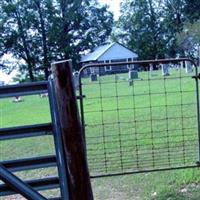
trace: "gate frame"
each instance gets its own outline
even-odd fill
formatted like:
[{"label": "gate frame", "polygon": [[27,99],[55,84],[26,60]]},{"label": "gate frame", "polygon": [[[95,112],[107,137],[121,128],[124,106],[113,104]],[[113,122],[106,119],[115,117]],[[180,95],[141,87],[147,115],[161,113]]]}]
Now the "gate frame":
[{"label": "gate frame", "polygon": [[196,163],[196,165],[191,166],[187,166],[170,168],[166,168],[149,170],[143,170],[134,172],[130,172],[120,173],[108,175],[101,175],[91,176],[91,178],[95,178],[113,176],[123,175],[127,174],[142,173],[159,171],[172,170],[178,169],[193,168],[200,167],[200,104],[199,99],[200,101],[199,92],[199,83],[200,75],[197,64],[196,63],[193,59],[187,58],[171,58],[169,59],[146,60],[142,60],[125,62],[102,63],[97,63],[87,64],[82,67],[79,71],[78,75],[79,85],[79,90],[80,106],[80,110],[82,126],[82,131],[86,142],[85,124],[84,111],[84,106],[83,101],[85,97],[83,93],[82,86],[82,74],[85,69],[90,68],[110,66],[115,67],[115,66],[119,66],[135,64],[143,65],[156,64],[166,64],[189,61],[194,67],[195,69],[195,75],[191,77],[191,78],[195,79],[196,97],[197,120],[197,126],[198,146],[198,159]]}]

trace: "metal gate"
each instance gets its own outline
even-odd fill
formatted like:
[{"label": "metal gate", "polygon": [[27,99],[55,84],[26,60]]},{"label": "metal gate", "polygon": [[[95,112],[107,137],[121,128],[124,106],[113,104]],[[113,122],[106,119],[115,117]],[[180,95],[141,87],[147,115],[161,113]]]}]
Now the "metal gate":
[{"label": "metal gate", "polygon": [[[22,139],[32,137],[38,137],[45,142],[47,136],[51,137],[52,135],[55,146],[52,147],[52,150],[55,150],[55,154],[53,156],[49,151],[46,156],[32,156],[28,158],[17,158],[14,160],[2,160],[3,153],[0,151],[0,181],[2,181],[6,184],[0,183],[0,199],[6,196],[12,195],[19,194],[26,198],[30,200],[45,200],[49,199],[54,200],[62,199],[67,200],[69,199],[68,184],[66,168],[66,164],[64,154],[61,131],[60,128],[60,122],[58,119],[58,113],[57,106],[55,98],[55,92],[54,85],[52,80],[40,82],[19,84],[17,85],[4,86],[0,88],[0,99],[5,98],[17,96],[37,95],[39,94],[48,93],[49,103],[51,114],[51,123],[35,124],[4,128],[0,128],[0,141],[3,141],[17,139]],[[54,170],[58,171],[58,176],[53,176],[39,178],[37,179],[33,177],[29,180],[23,180],[20,176],[20,178],[13,173],[18,172],[24,172],[30,170],[45,169],[50,167],[56,168]],[[51,190],[54,189],[59,189],[58,197],[52,198],[41,195],[38,191]],[[34,151],[38,147],[33,148],[32,152],[38,154]],[[10,150],[15,147],[9,146]]]},{"label": "metal gate", "polygon": [[[199,167],[199,139],[200,131],[199,108],[199,88],[198,84],[199,78],[198,69],[194,61],[186,58],[183,59],[176,59],[141,61],[113,63],[91,64],[84,66],[79,73],[79,85],[80,109],[85,136],[87,151],[87,155],[91,177],[98,177],[164,170]],[[133,70],[137,67],[137,71]]]}]

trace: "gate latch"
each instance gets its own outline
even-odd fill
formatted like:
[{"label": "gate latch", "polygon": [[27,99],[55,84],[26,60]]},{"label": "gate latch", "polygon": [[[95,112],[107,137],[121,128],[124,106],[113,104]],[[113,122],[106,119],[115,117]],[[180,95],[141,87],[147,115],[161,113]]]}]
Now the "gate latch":
[{"label": "gate latch", "polygon": [[200,79],[200,72],[198,75],[192,76],[192,78],[196,79]]}]

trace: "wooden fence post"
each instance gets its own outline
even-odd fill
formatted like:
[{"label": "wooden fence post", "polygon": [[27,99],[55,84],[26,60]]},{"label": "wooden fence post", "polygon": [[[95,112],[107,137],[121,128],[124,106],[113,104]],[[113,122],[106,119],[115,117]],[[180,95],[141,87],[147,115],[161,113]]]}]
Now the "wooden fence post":
[{"label": "wooden fence post", "polygon": [[61,129],[66,160],[68,169],[67,168],[68,174],[69,186],[70,200],[93,200],[93,196],[86,156],[86,151],[85,146],[79,114],[76,100],[76,96],[73,81],[71,60],[67,60],[63,61],[52,63],[52,70],[55,88],[56,97],[58,105],[59,117],[60,117]]}]

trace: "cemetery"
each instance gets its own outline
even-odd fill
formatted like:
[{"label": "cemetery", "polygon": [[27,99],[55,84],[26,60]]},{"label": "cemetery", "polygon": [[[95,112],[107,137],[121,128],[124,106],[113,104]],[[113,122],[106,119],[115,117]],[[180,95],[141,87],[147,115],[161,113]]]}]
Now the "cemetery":
[{"label": "cemetery", "polygon": [[[87,149],[87,155],[90,174],[93,178],[97,177],[128,173],[134,173],[138,171],[160,169],[174,167],[183,168],[189,166],[195,166],[197,160],[198,154],[196,149],[198,140],[196,118],[196,96],[193,76],[194,72],[186,73],[185,68],[179,68],[178,72],[175,68],[171,68],[165,69],[168,65],[164,65],[158,70],[152,70],[151,65],[148,71],[129,71],[125,73],[110,74],[101,76],[95,76],[92,74],[88,77],[81,78],[82,85],[84,112],[84,119]],[[14,104],[8,99],[1,99],[1,126],[2,128],[41,123],[47,123],[51,120],[49,111],[48,98],[39,98],[38,95],[23,96],[23,101],[19,104]],[[40,156],[46,156],[54,153],[52,137],[47,135],[43,143],[42,137],[32,138],[26,138],[22,140],[1,141],[1,160],[19,158],[31,157],[33,152]],[[171,182],[190,182],[190,176],[194,173],[198,175],[198,171],[189,168],[185,177],[186,171],[173,171],[162,174],[162,183],[168,184]],[[150,182],[154,180],[154,174],[143,175],[133,175],[131,179],[139,185],[143,184],[144,180],[149,184],[147,188],[151,194],[152,189]],[[103,198],[108,198],[107,190],[102,183],[101,187],[106,191],[103,195],[97,189],[99,184],[98,179],[92,179],[93,187],[95,191],[94,195],[99,195]],[[57,173],[53,167],[42,170],[36,177],[41,173],[55,176]],[[76,71],[73,75],[77,95],[81,97],[77,80],[78,74]],[[115,186],[122,179],[120,178],[110,178],[104,179],[108,185],[110,180]],[[26,178],[30,177],[32,172],[28,171],[19,176]],[[123,184],[133,187],[131,180],[124,180]],[[48,194],[57,194],[54,190]],[[152,71],[156,76],[151,76]],[[12,117],[15,112],[15,118]],[[159,191],[159,185],[156,190]]]},{"label": "cemetery", "polygon": [[70,0],[30,0],[1,0],[0,5],[0,162],[0,200],[189,200],[200,200],[200,52],[200,0]]}]

